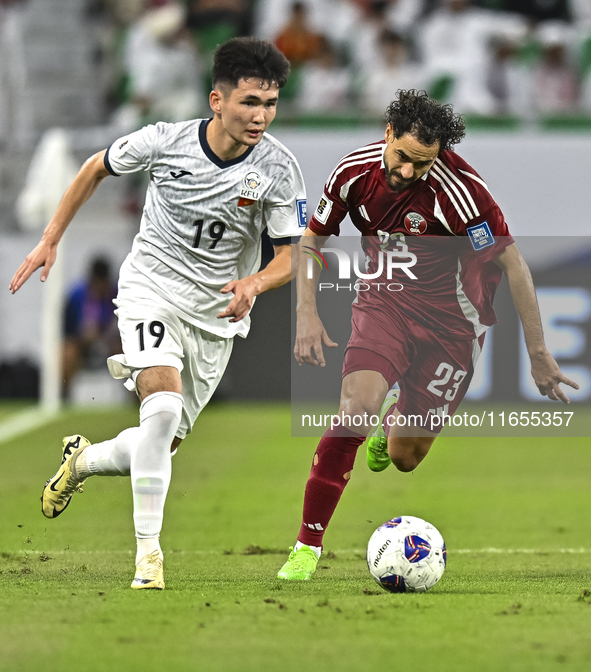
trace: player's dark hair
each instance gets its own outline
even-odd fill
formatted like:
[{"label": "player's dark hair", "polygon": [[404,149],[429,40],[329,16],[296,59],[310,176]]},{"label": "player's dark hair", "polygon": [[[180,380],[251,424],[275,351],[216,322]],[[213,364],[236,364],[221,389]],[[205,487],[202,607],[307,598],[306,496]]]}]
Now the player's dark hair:
[{"label": "player's dark hair", "polygon": [[232,89],[237,87],[241,78],[254,78],[262,80],[267,83],[273,82],[280,88],[285,86],[290,70],[289,62],[279,49],[269,42],[249,37],[238,37],[230,40],[217,48],[214,57],[212,76],[214,88],[221,84],[229,85]]},{"label": "player's dark hair", "polygon": [[395,100],[391,102],[386,111],[385,118],[386,122],[392,126],[395,138],[399,138],[406,134],[410,134],[423,144],[429,147],[439,140],[441,150],[449,150],[459,143],[465,135],[465,124],[461,115],[454,113],[452,106],[448,104],[442,104],[430,97],[425,91],[409,90],[399,90]]}]

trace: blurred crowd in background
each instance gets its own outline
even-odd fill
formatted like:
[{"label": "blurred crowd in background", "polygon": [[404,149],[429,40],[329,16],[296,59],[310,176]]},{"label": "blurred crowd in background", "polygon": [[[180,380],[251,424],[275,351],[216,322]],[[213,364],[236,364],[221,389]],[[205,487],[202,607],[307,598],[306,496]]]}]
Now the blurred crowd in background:
[{"label": "blurred crowd in background", "polygon": [[464,0],[318,0],[299,3],[288,0],[194,0],[181,4],[164,0],[96,0],[88,7],[101,22],[101,41],[109,87],[106,92],[114,106],[132,102],[144,113],[175,120],[192,117],[204,108],[210,87],[209,74],[211,55],[216,46],[234,35],[253,35],[274,41],[292,63],[292,77],[281,99],[290,101],[295,111],[339,114],[350,109],[380,116],[398,88],[424,88],[440,99],[448,100],[461,112],[485,115],[505,114],[568,113],[591,110],[591,0],[490,0],[477,3]]},{"label": "blurred crowd in background", "polygon": [[[156,119],[175,121],[207,114],[211,59],[215,46],[234,36],[251,35],[274,41],[292,63],[292,75],[282,95],[282,113],[288,115],[357,115],[378,119],[398,88],[421,88],[466,114],[488,116],[503,115],[531,119],[544,115],[591,114],[591,0],[258,0],[84,0],[84,20],[91,25],[98,76],[105,114],[125,129]],[[19,88],[26,74],[26,59],[20,34],[28,0],[0,0],[0,142],[3,119],[9,114],[8,107],[18,105]]]},{"label": "blurred crowd in background", "polygon": [[253,35],[274,41],[292,63],[292,76],[281,100],[289,102],[292,112],[340,114],[351,110],[371,116],[381,115],[398,88],[423,88],[436,97],[451,102],[460,112],[484,115],[510,115],[565,114],[591,110],[591,0],[411,0],[254,0],[194,0],[181,4],[164,0],[95,0],[88,8],[100,20],[102,53],[108,73],[108,94],[113,105],[132,104],[144,114],[176,120],[194,116],[204,109],[210,85],[208,68],[216,45],[235,35]]}]

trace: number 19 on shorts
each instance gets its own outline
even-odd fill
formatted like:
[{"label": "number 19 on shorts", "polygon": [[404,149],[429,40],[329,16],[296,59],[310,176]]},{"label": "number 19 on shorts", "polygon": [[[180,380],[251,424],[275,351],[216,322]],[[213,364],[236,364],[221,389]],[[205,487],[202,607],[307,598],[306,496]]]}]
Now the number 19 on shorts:
[{"label": "number 19 on shorts", "polygon": [[[165,333],[165,326],[161,321],[155,320],[149,323],[147,328],[148,348],[158,348],[162,343]],[[138,333],[139,345],[140,352],[146,350],[145,326],[145,322],[139,322],[135,328]],[[150,337],[154,338],[153,342],[149,342],[152,340]]]}]

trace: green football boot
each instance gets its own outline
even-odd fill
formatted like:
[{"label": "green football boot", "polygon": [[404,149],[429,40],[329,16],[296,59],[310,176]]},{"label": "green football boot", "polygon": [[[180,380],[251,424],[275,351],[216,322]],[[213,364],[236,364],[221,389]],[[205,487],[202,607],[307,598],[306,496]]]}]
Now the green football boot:
[{"label": "green football boot", "polygon": [[72,495],[76,492],[82,492],[82,486],[85,480],[77,477],[75,466],[77,457],[90,443],[86,438],[80,435],[74,435],[63,438],[63,450],[61,466],[56,474],[45,483],[41,498],[43,515],[49,518],[57,518],[69,505]]},{"label": "green football boot", "polygon": [[368,434],[366,458],[369,469],[375,472],[380,472],[386,469],[392,463],[388,453],[388,438],[383,428],[383,422],[384,418],[393,405],[397,403],[400,392],[398,389],[391,389],[386,396],[380,410],[379,420],[379,424]]},{"label": "green football boot", "polygon": [[308,545],[303,545],[296,551],[290,546],[291,552],[287,561],[283,566],[278,573],[277,578],[288,580],[295,580],[302,581],[309,580],[316,569],[319,558],[313,550]]}]

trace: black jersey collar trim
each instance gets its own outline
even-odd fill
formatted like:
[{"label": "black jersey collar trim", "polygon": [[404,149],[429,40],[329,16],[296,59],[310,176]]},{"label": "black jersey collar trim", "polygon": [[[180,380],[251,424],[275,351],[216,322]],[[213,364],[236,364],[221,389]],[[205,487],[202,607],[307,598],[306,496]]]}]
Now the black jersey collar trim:
[{"label": "black jersey collar trim", "polygon": [[199,126],[199,138],[202,149],[209,160],[222,169],[230,167],[238,164],[245,160],[250,155],[254,149],[254,146],[250,146],[242,155],[230,160],[222,160],[214,153],[209,144],[206,137],[206,132],[208,124],[211,122],[211,119],[204,119]]}]

